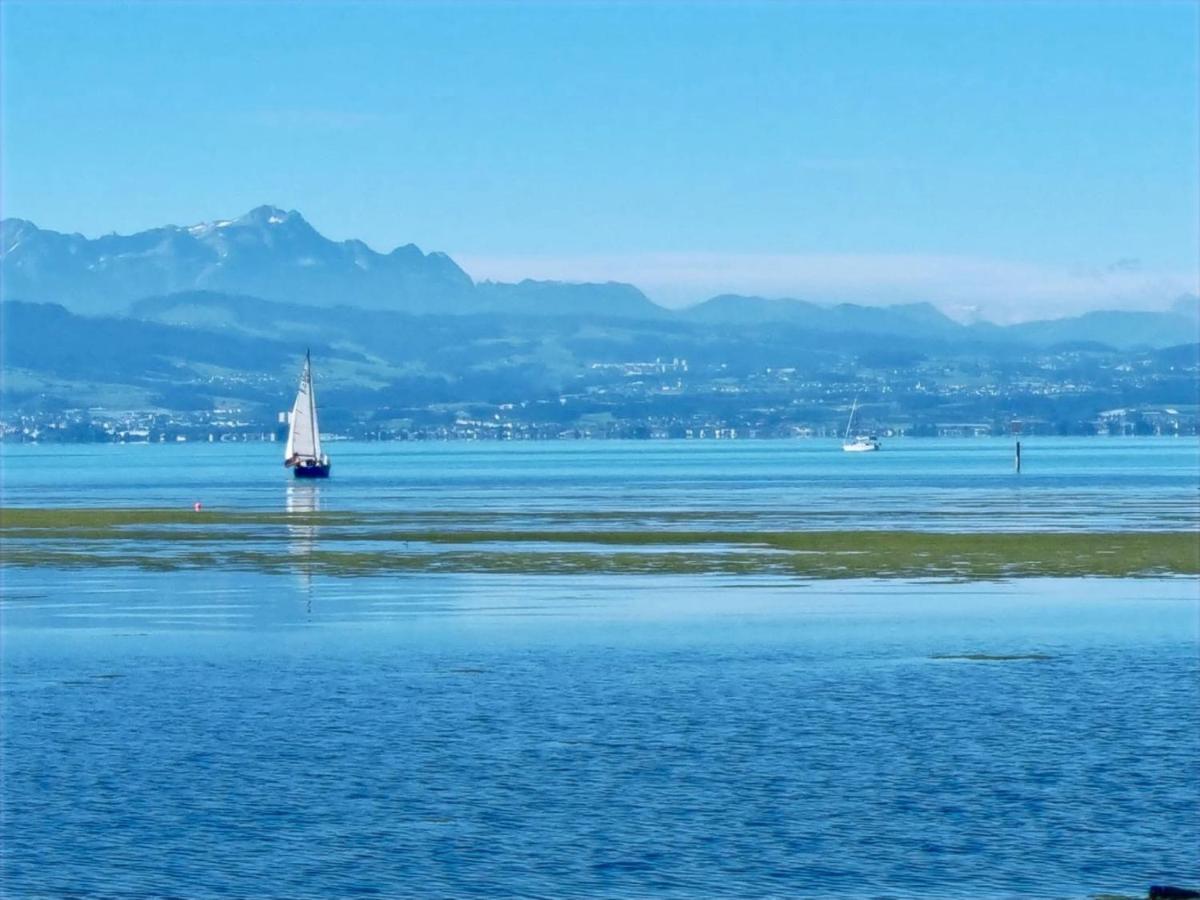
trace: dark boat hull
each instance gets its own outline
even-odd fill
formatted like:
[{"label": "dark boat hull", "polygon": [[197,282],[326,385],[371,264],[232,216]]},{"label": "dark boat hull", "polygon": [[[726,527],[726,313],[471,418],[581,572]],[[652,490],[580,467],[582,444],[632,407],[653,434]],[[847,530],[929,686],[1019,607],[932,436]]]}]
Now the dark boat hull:
[{"label": "dark boat hull", "polygon": [[328,478],[331,470],[331,463],[326,464],[298,465],[293,468],[293,473],[296,478]]}]

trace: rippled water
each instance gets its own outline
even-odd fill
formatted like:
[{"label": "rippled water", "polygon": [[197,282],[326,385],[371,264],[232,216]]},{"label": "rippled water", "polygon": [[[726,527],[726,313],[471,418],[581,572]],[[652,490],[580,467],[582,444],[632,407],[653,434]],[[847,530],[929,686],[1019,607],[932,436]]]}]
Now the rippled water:
[{"label": "rippled water", "polygon": [[[865,581],[814,585],[777,579],[432,577],[344,579],[137,574],[120,584],[106,575],[64,574],[51,585],[33,570],[11,570],[5,578],[4,809],[6,895],[335,896],[375,892],[390,896],[1084,896],[1099,890],[1143,891],[1151,881],[1196,879],[1197,738],[1196,585],[1190,581],[1047,581],[939,586]],[[1050,658],[997,661],[935,658],[966,653],[1043,654]]]},{"label": "rippled water", "polygon": [[[0,566],[3,897],[338,897],[345,896],[730,897],[1085,897],[1100,892],[1144,896],[1149,883],[1200,884],[1200,586],[1195,579],[1037,579],[968,583],[715,576],[403,574],[363,578],[233,571],[64,570]],[[256,446],[5,449],[4,502],[14,505],[189,505],[197,495],[216,507],[390,509],[470,521],[472,509],[531,528],[611,513],[631,524],[689,511],[723,511],[749,527],[772,521],[804,528],[818,512],[849,527],[1190,527],[1198,483],[1193,443],[1046,442],[1047,472],[1036,473],[1031,452],[1020,484],[990,468],[1004,461],[1001,442],[891,448],[859,467],[816,445],[639,446],[467,447],[336,447],[335,480],[300,495]]]}]

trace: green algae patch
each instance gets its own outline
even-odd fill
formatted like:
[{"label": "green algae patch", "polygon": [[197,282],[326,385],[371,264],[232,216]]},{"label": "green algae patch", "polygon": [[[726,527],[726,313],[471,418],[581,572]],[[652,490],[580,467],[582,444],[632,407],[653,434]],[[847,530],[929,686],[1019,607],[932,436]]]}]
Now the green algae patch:
[{"label": "green algae patch", "polygon": [[512,528],[514,514],[297,512],[140,509],[9,509],[0,509],[1,562],[13,566],[124,567],[159,570],[223,568],[262,571],[301,571],[349,576],[402,572],[464,572],[528,574],[662,574],[787,575],[806,578],[929,578],[963,580],[1085,576],[1114,577],[1200,575],[1200,537],[1188,532],[961,533],[897,531],[833,531],[733,530],[716,514],[709,529],[698,515],[674,528],[640,525],[640,513],[598,521],[587,513],[522,514],[530,528]]}]

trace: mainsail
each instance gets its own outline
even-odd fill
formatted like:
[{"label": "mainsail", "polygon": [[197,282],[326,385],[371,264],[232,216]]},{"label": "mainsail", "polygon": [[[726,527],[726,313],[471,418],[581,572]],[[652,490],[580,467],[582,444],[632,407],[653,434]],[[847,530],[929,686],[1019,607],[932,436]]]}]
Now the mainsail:
[{"label": "mainsail", "polygon": [[285,463],[290,465],[302,459],[321,460],[321,450],[314,391],[311,374],[311,365],[307,352],[298,390],[290,418],[289,433],[285,453]]}]

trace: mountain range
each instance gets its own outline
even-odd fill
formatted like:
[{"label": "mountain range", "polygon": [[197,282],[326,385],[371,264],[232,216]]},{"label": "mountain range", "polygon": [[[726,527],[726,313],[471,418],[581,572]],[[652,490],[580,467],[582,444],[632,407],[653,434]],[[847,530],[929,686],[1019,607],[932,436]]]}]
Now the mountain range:
[{"label": "mountain range", "polygon": [[318,233],[300,213],[262,205],[240,217],[189,226],[168,225],[126,236],[113,234],[94,239],[42,229],[24,219],[7,219],[0,223],[0,282],[4,299],[51,301],[83,314],[121,315],[131,303],[146,297],[188,291],[218,292],[321,307],[342,305],[417,314],[468,314],[498,310],[549,315],[590,310],[635,317],[665,314],[632,285],[524,281],[518,284],[476,283],[445,253],[425,253],[411,243],[380,254],[359,240],[333,241]]},{"label": "mountain range", "polygon": [[119,314],[129,302],[148,296],[186,290],[224,291],[316,305],[336,303],[425,311],[470,303],[475,292],[472,280],[444,253],[424,253],[411,243],[380,255],[358,240],[335,242],[319,234],[299,213],[263,205],[238,218],[184,227],[169,225],[126,236],[113,234],[94,239],[44,230],[25,220],[7,218],[0,225],[3,253],[0,268],[5,298],[54,300],[82,313]]},{"label": "mountain range", "polygon": [[322,308],[345,307],[417,315],[499,315],[686,322],[719,330],[775,323],[818,333],[892,335],[897,338],[1016,342],[1037,345],[1081,341],[1107,344],[1114,347],[1163,346],[1194,340],[1200,308],[1197,297],[1183,297],[1169,312],[1097,312],[1078,317],[1000,327],[986,322],[963,326],[926,302],[883,307],[843,303],[832,306],[801,300],[722,295],[682,310],[669,310],[655,304],[635,286],[621,283],[573,283],[527,280],[515,283],[476,282],[445,253],[426,253],[411,243],[380,254],[359,240],[333,241],[318,233],[298,211],[262,205],[237,218],[186,226],[167,225],[130,235],[111,234],[95,239],[43,229],[21,218],[0,221],[0,299],[56,303],[79,315],[127,316],[145,298],[203,294],[209,304],[217,294]]}]

